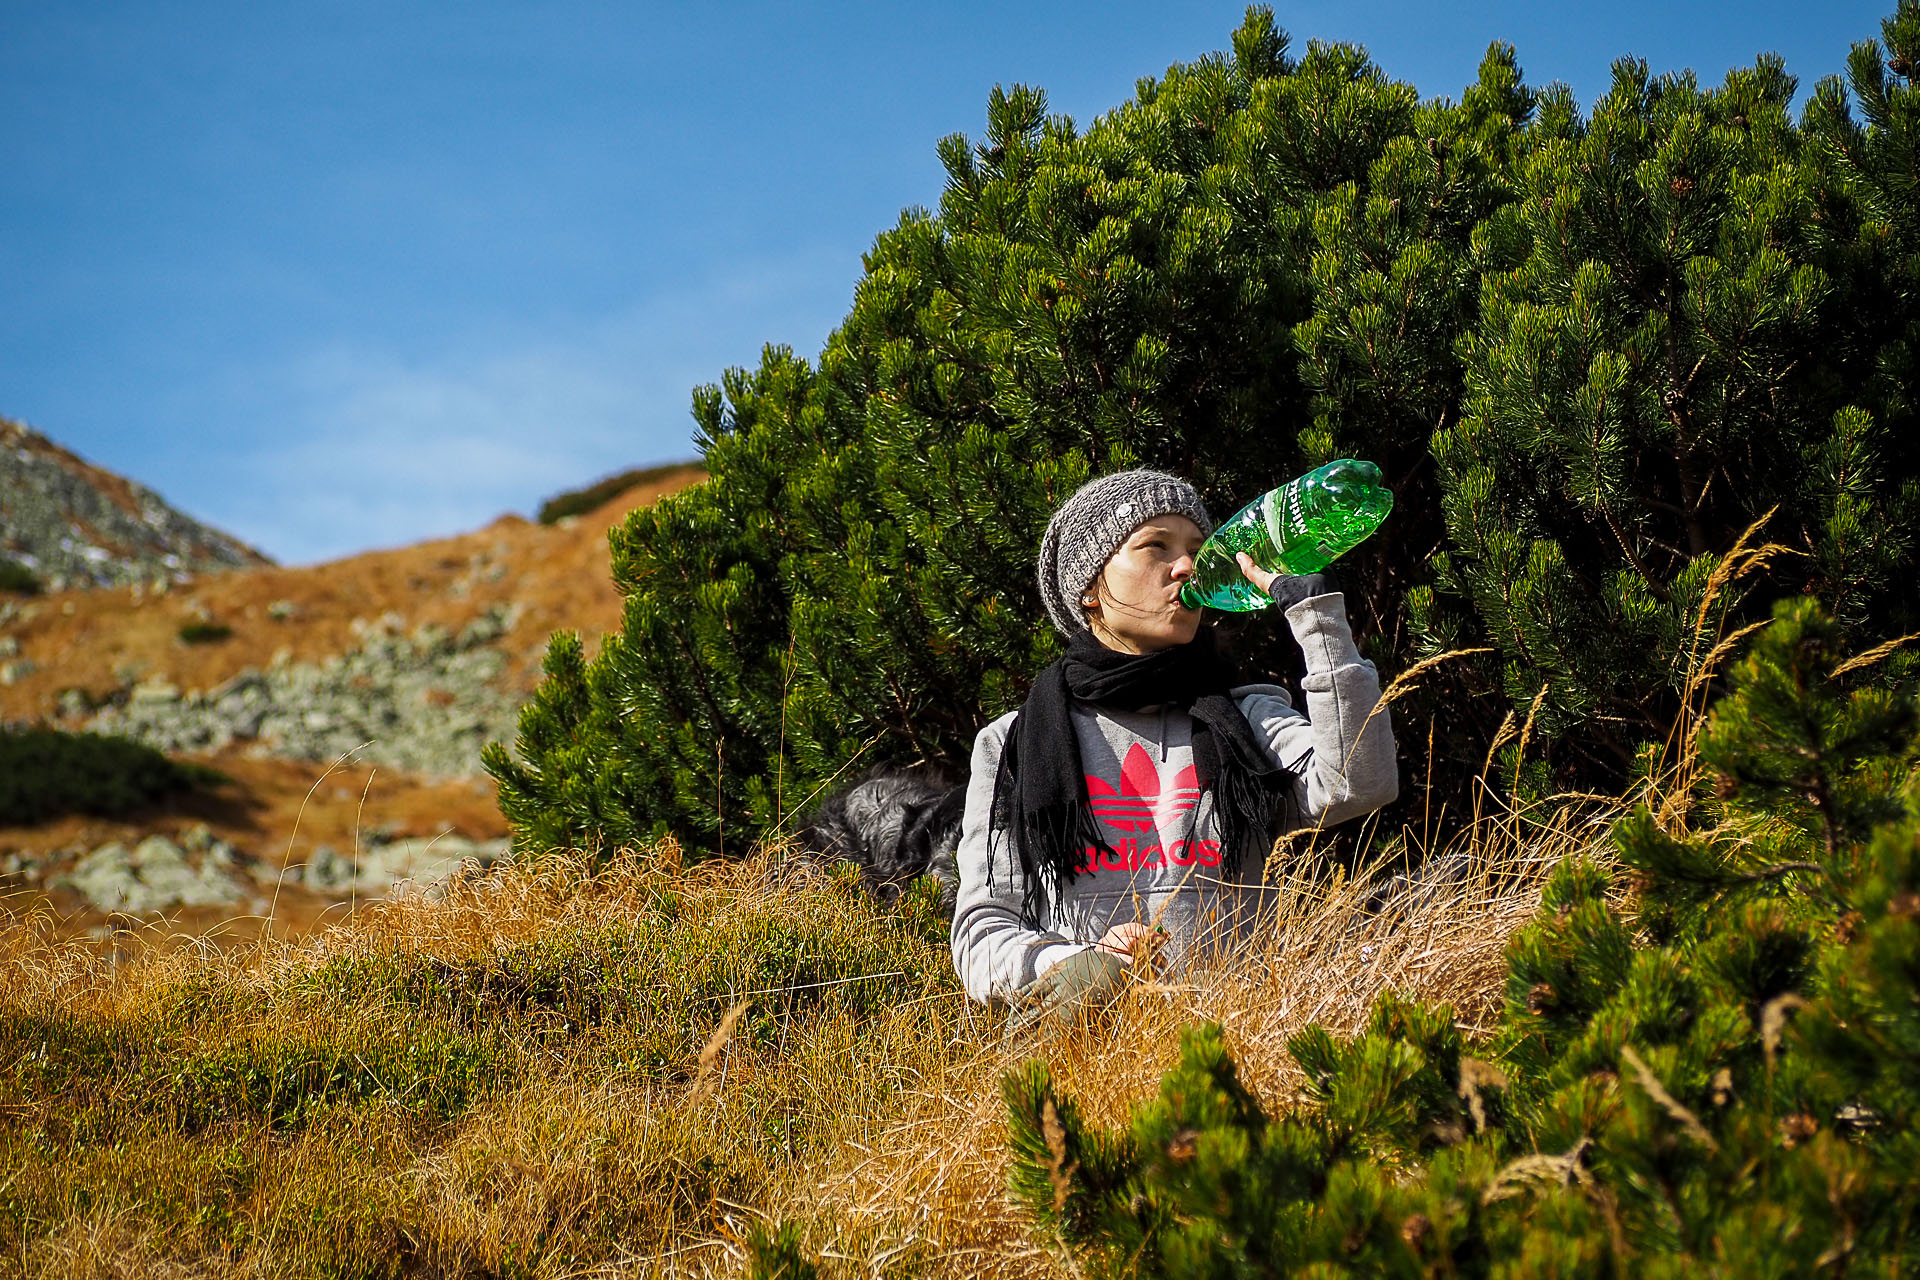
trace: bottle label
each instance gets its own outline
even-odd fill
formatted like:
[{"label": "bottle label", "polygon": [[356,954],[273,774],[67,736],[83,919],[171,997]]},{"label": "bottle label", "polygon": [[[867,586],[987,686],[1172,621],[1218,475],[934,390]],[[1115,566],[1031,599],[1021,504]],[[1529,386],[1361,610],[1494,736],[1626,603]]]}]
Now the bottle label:
[{"label": "bottle label", "polygon": [[1301,485],[1296,484],[1288,486],[1287,499],[1287,506],[1290,519],[1288,527],[1291,533],[1304,533],[1306,529],[1306,518],[1301,506]]}]

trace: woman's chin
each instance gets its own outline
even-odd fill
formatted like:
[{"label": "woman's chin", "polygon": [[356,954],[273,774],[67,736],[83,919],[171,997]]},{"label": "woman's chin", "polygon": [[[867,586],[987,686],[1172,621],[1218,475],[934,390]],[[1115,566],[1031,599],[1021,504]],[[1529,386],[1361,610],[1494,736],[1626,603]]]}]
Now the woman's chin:
[{"label": "woman's chin", "polygon": [[1183,645],[1192,641],[1197,634],[1201,621],[1201,615],[1196,611],[1179,609],[1169,620],[1165,631],[1169,645]]},{"label": "woman's chin", "polygon": [[1186,644],[1195,638],[1202,620],[1201,613],[1177,607],[1149,623],[1145,620],[1121,634],[1102,636],[1096,631],[1096,636],[1108,648],[1145,654]]}]

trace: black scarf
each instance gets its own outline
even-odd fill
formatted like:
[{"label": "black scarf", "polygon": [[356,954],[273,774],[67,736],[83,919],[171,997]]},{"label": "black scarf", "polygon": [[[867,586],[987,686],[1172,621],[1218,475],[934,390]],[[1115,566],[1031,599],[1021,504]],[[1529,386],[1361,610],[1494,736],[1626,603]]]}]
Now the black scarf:
[{"label": "black scarf", "polygon": [[1221,834],[1223,874],[1235,874],[1250,855],[1264,855],[1289,804],[1296,775],[1274,762],[1229,694],[1231,669],[1216,650],[1211,629],[1203,628],[1192,642],[1142,656],[1115,652],[1084,631],[1069,641],[1066,654],[1041,672],[1008,732],[996,777],[989,837],[989,878],[992,874],[996,834],[1010,842],[1025,878],[1023,916],[1037,926],[1036,906],[1043,870],[1053,886],[1073,882],[1082,851],[1089,847],[1115,854],[1092,812],[1077,740],[1068,714],[1073,701],[1125,711],[1165,703],[1187,710],[1194,719],[1192,743],[1199,787],[1213,793]]}]

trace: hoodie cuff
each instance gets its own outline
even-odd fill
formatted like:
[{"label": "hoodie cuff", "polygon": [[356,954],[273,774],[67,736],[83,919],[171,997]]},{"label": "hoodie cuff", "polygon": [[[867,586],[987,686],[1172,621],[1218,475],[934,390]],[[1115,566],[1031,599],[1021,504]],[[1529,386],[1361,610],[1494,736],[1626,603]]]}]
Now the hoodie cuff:
[{"label": "hoodie cuff", "polygon": [[1037,981],[1047,972],[1076,955],[1091,948],[1094,944],[1061,942],[1048,944],[1032,952],[1033,968],[1033,981]]},{"label": "hoodie cuff", "polygon": [[1285,615],[1296,639],[1302,649],[1309,672],[1328,672],[1343,666],[1364,663],[1355,644],[1345,609],[1344,595],[1338,591],[1305,598],[1288,608]]}]

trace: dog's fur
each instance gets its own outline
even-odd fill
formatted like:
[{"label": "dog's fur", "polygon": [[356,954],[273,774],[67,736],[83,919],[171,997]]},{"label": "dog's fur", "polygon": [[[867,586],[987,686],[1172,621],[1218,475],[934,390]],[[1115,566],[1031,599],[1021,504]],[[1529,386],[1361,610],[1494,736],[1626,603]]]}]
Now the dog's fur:
[{"label": "dog's fur", "polygon": [[966,777],[938,764],[903,767],[883,764],[823,800],[797,836],[803,846],[823,859],[851,861],[860,868],[863,880],[883,901],[894,902],[915,879],[929,875],[938,882],[940,912],[951,919],[957,894],[957,851],[965,802]]}]

